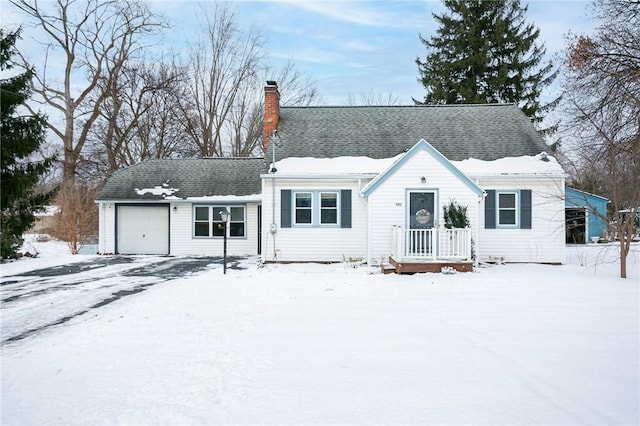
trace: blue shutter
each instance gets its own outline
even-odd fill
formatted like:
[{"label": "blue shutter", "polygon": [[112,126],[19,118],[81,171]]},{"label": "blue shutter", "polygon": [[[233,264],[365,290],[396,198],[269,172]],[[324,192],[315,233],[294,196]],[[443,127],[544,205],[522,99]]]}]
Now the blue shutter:
[{"label": "blue shutter", "polygon": [[484,200],[485,206],[484,212],[485,214],[485,229],[496,229],[496,190],[486,190],[487,195]]},{"label": "blue shutter", "polygon": [[352,190],[341,190],[341,228],[351,228],[352,224],[352,215],[351,208],[352,204],[351,202]]},{"label": "blue shutter", "polygon": [[532,229],[532,194],[531,190],[520,190],[520,229]]},{"label": "blue shutter", "polygon": [[291,228],[291,220],[292,214],[291,209],[292,195],[292,191],[283,189],[281,192],[281,228]]}]

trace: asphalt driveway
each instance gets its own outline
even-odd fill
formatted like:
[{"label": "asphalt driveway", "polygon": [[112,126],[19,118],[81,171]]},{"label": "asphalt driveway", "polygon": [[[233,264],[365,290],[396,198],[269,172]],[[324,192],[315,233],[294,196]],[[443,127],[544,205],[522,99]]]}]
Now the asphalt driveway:
[{"label": "asphalt driveway", "polygon": [[[198,274],[211,269],[221,269],[223,265],[223,257],[178,257],[156,256],[91,256],[87,260],[13,275],[1,275],[0,280],[0,312],[2,324],[0,332],[0,344],[4,345],[24,339],[81,316],[97,315],[100,308],[126,297],[140,293],[152,286],[188,275]],[[242,269],[245,258],[227,257],[227,269]]]}]

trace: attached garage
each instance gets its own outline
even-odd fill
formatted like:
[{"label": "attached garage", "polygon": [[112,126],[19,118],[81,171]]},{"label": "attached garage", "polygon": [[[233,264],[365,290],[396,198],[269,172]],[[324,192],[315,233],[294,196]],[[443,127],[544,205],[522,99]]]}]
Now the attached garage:
[{"label": "attached garage", "polygon": [[116,252],[120,254],[143,254],[164,255],[169,254],[169,205],[164,204],[162,205],[117,205],[116,232]]}]

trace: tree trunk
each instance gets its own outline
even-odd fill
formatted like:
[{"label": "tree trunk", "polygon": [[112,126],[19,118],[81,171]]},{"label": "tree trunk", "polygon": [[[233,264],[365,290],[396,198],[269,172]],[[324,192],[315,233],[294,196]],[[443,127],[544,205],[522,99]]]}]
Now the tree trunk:
[{"label": "tree trunk", "polygon": [[623,236],[625,237],[621,237],[620,244],[620,277],[623,278],[627,278],[626,264],[627,254],[628,252],[625,247],[626,243],[625,239],[629,237],[627,236]]},{"label": "tree trunk", "polygon": [[63,162],[63,184],[70,184],[72,187],[75,182],[75,178],[78,159],[78,154],[72,149],[65,149],[65,154]]}]

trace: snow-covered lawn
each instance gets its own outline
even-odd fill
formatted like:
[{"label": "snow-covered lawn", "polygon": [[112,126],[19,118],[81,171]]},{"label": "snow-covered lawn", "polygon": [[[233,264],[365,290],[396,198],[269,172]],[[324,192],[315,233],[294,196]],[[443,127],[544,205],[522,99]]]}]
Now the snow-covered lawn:
[{"label": "snow-covered lawn", "polygon": [[[1,424],[6,425],[45,424],[420,424],[635,425],[639,423],[640,370],[639,309],[640,248],[636,246],[629,262],[630,279],[619,279],[617,265],[608,261],[617,254],[612,246],[567,247],[568,265],[505,265],[482,267],[477,273],[455,274],[384,275],[365,267],[355,269],[342,265],[270,265],[261,269],[247,261],[247,270],[222,272],[220,268],[162,283],[22,340],[4,345],[1,350],[2,364]],[[69,258],[41,249],[41,257],[2,265],[2,275],[68,262]]]}]

